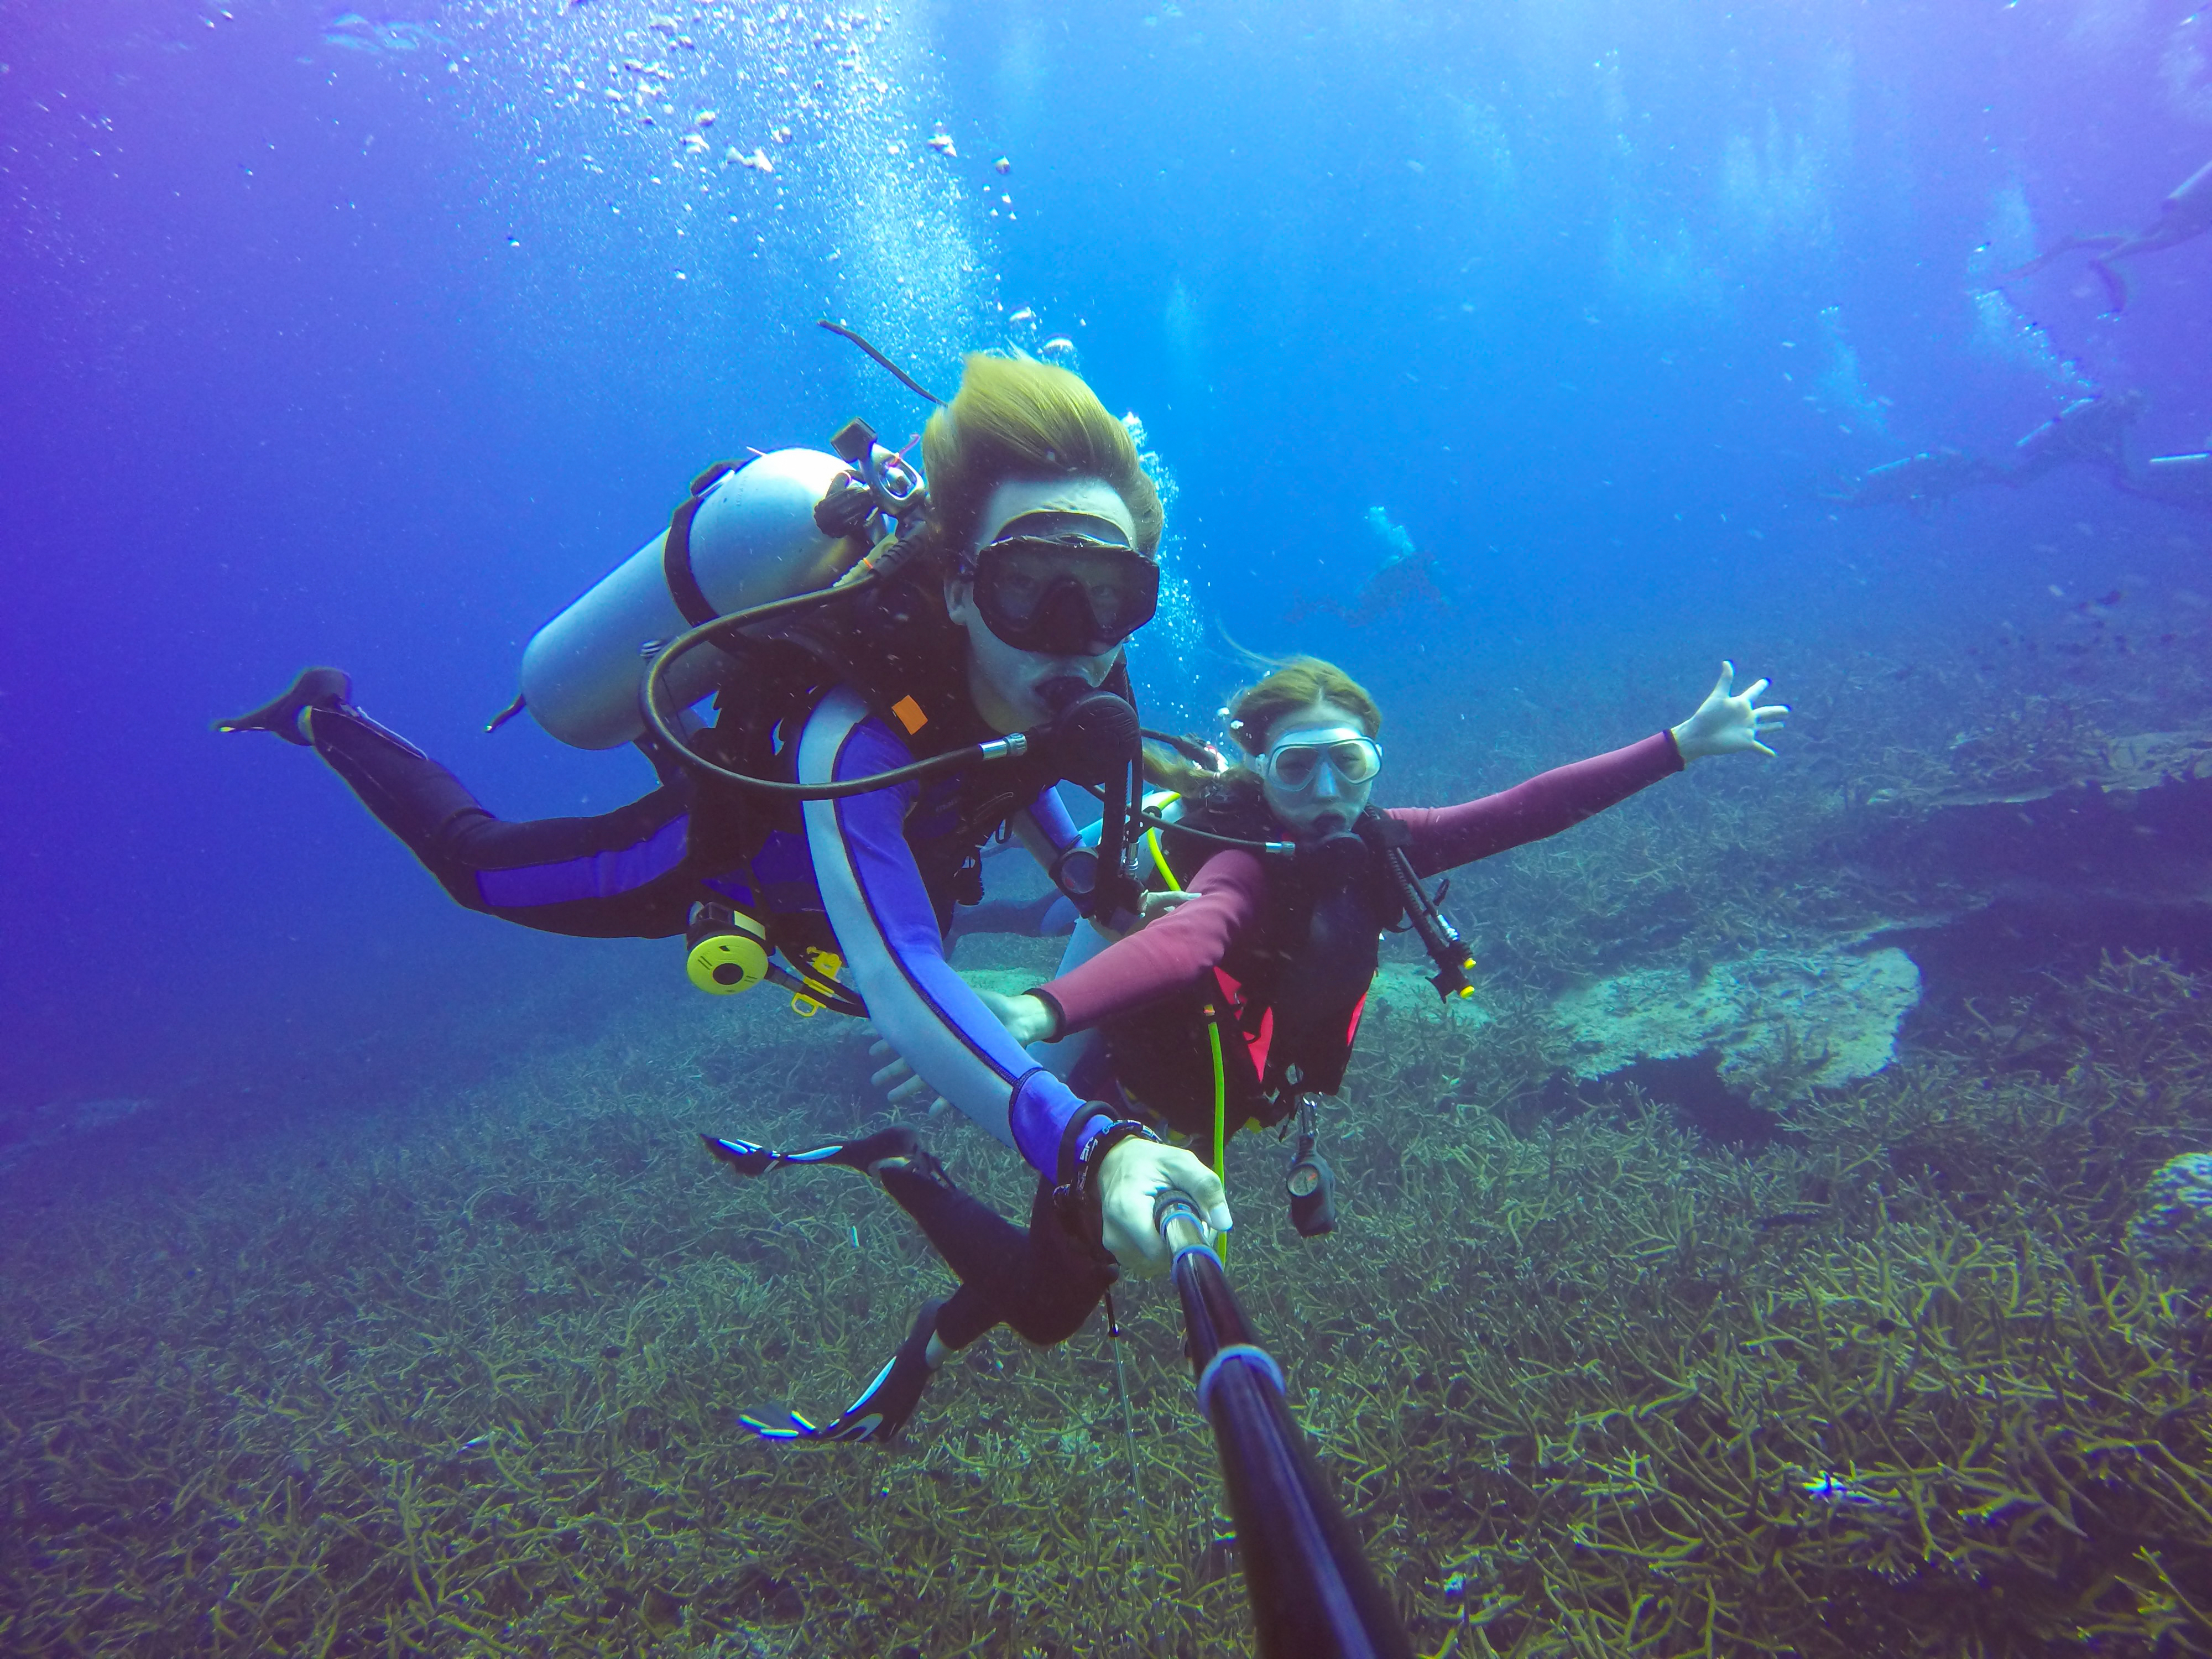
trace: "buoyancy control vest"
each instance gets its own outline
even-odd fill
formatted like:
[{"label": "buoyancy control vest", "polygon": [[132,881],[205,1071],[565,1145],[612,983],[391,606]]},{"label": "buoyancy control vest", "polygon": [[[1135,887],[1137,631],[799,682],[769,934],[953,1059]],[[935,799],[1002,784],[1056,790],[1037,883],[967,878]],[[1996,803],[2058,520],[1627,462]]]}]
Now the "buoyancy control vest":
[{"label": "buoyancy control vest", "polygon": [[[1214,1044],[1218,1038],[1227,1119],[1271,1126],[1290,1112],[1297,1091],[1333,1093],[1341,1085],[1379,959],[1380,936],[1400,924],[1405,909],[1383,854],[1404,842],[1403,828],[1371,806],[1324,856],[1269,861],[1267,904],[1261,915],[1198,986],[1103,1024],[1119,1079],[1135,1101],[1185,1133],[1206,1133],[1213,1117]],[[1183,825],[1253,842],[1279,841],[1285,833],[1255,786],[1239,780],[1184,803]],[[1188,881],[1220,844],[1171,829],[1160,832],[1161,852],[1178,883]]]}]

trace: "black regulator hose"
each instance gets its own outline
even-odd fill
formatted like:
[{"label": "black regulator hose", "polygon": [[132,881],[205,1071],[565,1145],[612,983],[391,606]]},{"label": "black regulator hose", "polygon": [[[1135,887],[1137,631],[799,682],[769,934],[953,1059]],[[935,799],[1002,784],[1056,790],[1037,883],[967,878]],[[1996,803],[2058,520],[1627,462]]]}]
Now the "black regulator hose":
[{"label": "black regulator hose", "polygon": [[836,586],[802,593],[709,620],[674,637],[659,650],[647,669],[641,688],[641,714],[649,729],[690,770],[748,790],[787,799],[811,800],[844,799],[981,763],[1020,757],[1029,751],[1028,736],[1017,734],[954,750],[891,770],[864,777],[811,785],[762,778],[734,770],[699,754],[663,707],[665,678],[674,662],[691,651],[769,621],[865,590],[882,577],[872,572]]}]

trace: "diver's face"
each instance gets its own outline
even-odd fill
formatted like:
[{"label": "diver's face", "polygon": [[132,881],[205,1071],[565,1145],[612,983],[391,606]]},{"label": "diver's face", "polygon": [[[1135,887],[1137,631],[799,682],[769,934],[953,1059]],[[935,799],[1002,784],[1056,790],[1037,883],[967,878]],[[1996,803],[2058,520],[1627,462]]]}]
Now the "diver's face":
[{"label": "diver's face", "polygon": [[[945,580],[945,599],[948,616],[967,634],[969,687],[976,710],[991,728],[1003,734],[1030,730],[1048,721],[1073,682],[1091,690],[1102,684],[1122,653],[1119,640],[1096,654],[1059,654],[1018,649],[994,634],[977,605],[972,580],[955,574]],[[1110,484],[1094,476],[1051,480],[1009,480],[994,492],[977,526],[971,553],[992,543],[1008,523],[1027,514],[1050,511],[1093,514],[1117,524],[1133,544],[1136,526],[1127,506]]]},{"label": "diver's face", "polygon": [[[1357,714],[1323,700],[1285,715],[1270,733],[1267,750],[1255,759],[1268,806],[1298,841],[1316,840],[1349,829],[1370,804],[1379,755]],[[1355,748],[1370,757],[1364,763]]]}]

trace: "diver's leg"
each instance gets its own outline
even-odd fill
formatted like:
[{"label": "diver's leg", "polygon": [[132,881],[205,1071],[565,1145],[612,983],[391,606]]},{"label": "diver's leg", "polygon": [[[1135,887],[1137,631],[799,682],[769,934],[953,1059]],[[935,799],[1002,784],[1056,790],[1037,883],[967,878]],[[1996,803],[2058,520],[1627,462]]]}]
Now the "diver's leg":
[{"label": "diver's leg", "polygon": [[2065,255],[2077,251],[2099,250],[2108,254],[2119,249],[2129,240],[2124,235],[2108,234],[2091,236],[2069,236],[2022,265],[1997,275],[1993,280],[1997,283],[2007,283],[2021,280],[2036,275]]},{"label": "diver's leg", "polygon": [[933,1158],[919,1151],[912,1157],[885,1159],[873,1171],[963,1280],[951,1298],[924,1305],[893,1358],[835,1419],[821,1426],[793,1412],[790,1428],[772,1426],[748,1415],[739,1420],[763,1439],[809,1442],[889,1441],[900,1432],[943,1360],[1004,1322],[1031,1342],[1051,1346],[1079,1330],[1116,1274],[1110,1255],[1075,1237],[1061,1218],[1048,1182],[1041,1182],[1026,1232],[953,1185]]},{"label": "diver's leg", "polygon": [[484,866],[480,855],[496,850],[483,844],[502,827],[452,772],[349,704],[307,708],[299,723],[316,752],[343,778],[376,818],[410,849],[458,902],[472,909],[488,908],[475,875]]},{"label": "diver's leg", "polygon": [[1087,1245],[1071,1231],[1052,1195],[1052,1184],[1041,1180],[1026,1231],[953,1184],[934,1159],[923,1155],[908,1163],[886,1164],[880,1174],[885,1188],[921,1226],[927,1238],[963,1282],[938,1328],[947,1349],[963,1348],[999,1322],[1007,1323],[1029,1341],[1048,1346],[1064,1340],[1079,1328],[1116,1276],[1112,1256],[1096,1241]]},{"label": "diver's leg", "polygon": [[774,1427],[748,1415],[738,1420],[763,1439],[784,1441],[884,1443],[896,1437],[910,1417],[945,1352],[936,1335],[943,1303],[932,1301],[922,1307],[895,1355],[844,1410],[828,1424],[817,1425],[795,1412],[787,1413],[792,1427]]},{"label": "diver's leg", "polygon": [[469,870],[447,842],[456,827],[470,818],[495,822],[453,774],[401,738],[368,717],[353,703],[350,678],[342,671],[318,666],[304,672],[285,693],[258,708],[219,726],[222,732],[267,731],[292,744],[312,747],[349,786],[376,817],[410,848],[460,903],[480,909],[484,905]]},{"label": "diver's leg", "polygon": [[497,818],[446,768],[368,716],[352,702],[349,679],[337,669],[312,669],[280,698],[221,727],[226,731],[264,730],[313,749],[462,906],[549,931],[582,935],[659,937],[681,932],[694,889],[683,867],[684,792],[666,786],[612,811],[591,817],[509,822]]},{"label": "diver's leg", "polygon": [[1051,1182],[1041,1177],[1033,1200],[1025,1258],[1006,1298],[1005,1321],[1028,1341],[1048,1347],[1066,1340],[1079,1329],[1119,1276],[1118,1263],[1100,1241],[1082,1237],[1062,1211]]},{"label": "diver's leg", "polygon": [[919,1224],[930,1243],[963,1282],[989,1292],[1008,1259],[1022,1250],[1023,1231],[980,1200],[957,1187],[933,1156],[919,1152],[911,1158],[886,1163],[878,1173],[885,1189]]},{"label": "diver's leg", "polygon": [[[817,1441],[886,1441],[896,1437],[915,1410],[933,1375],[951,1352],[963,1348],[1004,1320],[1027,1335],[1041,1326],[1032,1310],[1048,1301],[1025,1282],[1036,1266],[1029,1235],[953,1184],[933,1158],[910,1146],[908,1154],[880,1158],[872,1170],[963,1281],[951,1299],[925,1304],[894,1358],[834,1420],[818,1426],[793,1412],[791,1428],[773,1427],[747,1416],[739,1420],[764,1439]],[[1080,1325],[1081,1313],[1058,1334],[1039,1340],[1057,1340]]]}]

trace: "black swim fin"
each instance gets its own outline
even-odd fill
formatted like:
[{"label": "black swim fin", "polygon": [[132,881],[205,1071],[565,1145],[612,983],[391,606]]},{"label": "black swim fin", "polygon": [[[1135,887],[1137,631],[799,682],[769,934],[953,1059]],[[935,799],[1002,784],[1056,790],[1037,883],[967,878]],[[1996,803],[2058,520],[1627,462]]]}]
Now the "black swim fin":
[{"label": "black swim fin", "polygon": [[217,723],[216,732],[225,733],[264,730],[298,746],[310,746],[311,741],[301,726],[300,716],[308,708],[338,710],[350,706],[352,693],[350,678],[343,671],[328,667],[312,667],[303,672],[287,691],[263,706],[235,718]]},{"label": "black swim fin", "polygon": [[881,1444],[896,1438],[913,1413],[934,1371],[927,1358],[937,1317],[945,1303],[939,1299],[924,1304],[896,1353],[846,1409],[827,1425],[817,1425],[794,1411],[787,1411],[792,1427],[777,1427],[741,1413],[738,1421],[763,1441],[817,1443],[866,1442]]},{"label": "black swim fin", "polygon": [[787,1153],[741,1139],[700,1134],[701,1140],[718,1160],[740,1176],[757,1177],[781,1165],[837,1165],[866,1172],[887,1159],[915,1157],[920,1141],[913,1127],[897,1124],[854,1141],[833,1143]]}]

